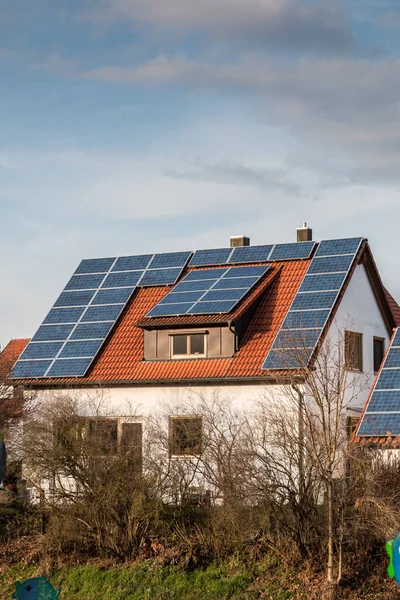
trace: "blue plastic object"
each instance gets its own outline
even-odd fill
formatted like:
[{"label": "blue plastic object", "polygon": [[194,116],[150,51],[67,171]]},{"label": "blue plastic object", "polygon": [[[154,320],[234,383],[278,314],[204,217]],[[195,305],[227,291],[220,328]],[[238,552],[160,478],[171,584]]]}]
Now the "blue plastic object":
[{"label": "blue plastic object", "polygon": [[15,583],[16,591],[12,594],[12,598],[19,600],[57,600],[60,594],[61,588],[55,590],[49,581],[44,577],[37,577],[28,579],[22,583],[18,581]]}]

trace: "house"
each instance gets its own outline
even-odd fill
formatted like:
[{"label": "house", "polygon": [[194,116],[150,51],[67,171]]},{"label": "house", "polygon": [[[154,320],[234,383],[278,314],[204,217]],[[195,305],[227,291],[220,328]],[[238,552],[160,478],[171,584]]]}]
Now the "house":
[{"label": "house", "polygon": [[[140,448],[148,416],[169,407],[166,423],[170,438],[170,455],[174,458],[190,458],[201,453],[201,417],[180,412],[179,407],[192,392],[203,399],[217,393],[243,410],[252,406],[267,389],[282,395],[282,378],[295,374],[300,383],[306,368],[312,366],[326,341],[344,338],[346,367],[351,377],[364,373],[368,383],[348,408],[348,417],[358,420],[395,329],[400,323],[400,308],[383,285],[367,239],[355,238],[312,241],[312,230],[305,226],[297,230],[297,242],[253,247],[245,236],[231,238],[229,248],[83,260],[14,366],[12,377],[14,384],[34,391],[44,399],[59,391],[77,394],[99,391],[119,414],[101,425],[117,449],[129,435]],[[99,422],[94,415],[87,415],[92,428]],[[128,415],[122,413],[127,403],[135,409]]]}]

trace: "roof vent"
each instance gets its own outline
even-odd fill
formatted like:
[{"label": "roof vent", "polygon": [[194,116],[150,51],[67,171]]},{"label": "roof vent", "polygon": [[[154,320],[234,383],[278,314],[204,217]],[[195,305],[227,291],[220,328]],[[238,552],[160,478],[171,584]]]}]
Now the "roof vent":
[{"label": "roof vent", "polygon": [[250,238],[246,236],[242,235],[238,236],[231,236],[230,239],[230,247],[233,248],[241,246],[250,246]]},{"label": "roof vent", "polygon": [[312,241],[312,228],[308,227],[306,222],[304,222],[302,227],[297,229],[297,242]]}]

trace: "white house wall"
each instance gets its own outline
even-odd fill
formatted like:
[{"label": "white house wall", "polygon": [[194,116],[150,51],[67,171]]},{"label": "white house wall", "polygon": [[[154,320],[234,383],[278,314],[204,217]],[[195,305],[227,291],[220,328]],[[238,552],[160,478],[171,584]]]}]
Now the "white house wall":
[{"label": "white house wall", "polygon": [[384,338],[384,348],[387,349],[392,332],[388,332],[387,328],[369,281],[364,265],[358,265],[356,268],[339,306],[334,321],[331,326],[327,336],[334,344],[338,342],[339,335],[343,335],[345,329],[357,332],[362,334],[363,370],[365,377],[357,373],[349,373],[349,376],[354,378],[356,386],[361,384],[363,389],[356,399],[352,401],[353,406],[363,407],[368,396],[375,377],[373,359],[373,337]]}]

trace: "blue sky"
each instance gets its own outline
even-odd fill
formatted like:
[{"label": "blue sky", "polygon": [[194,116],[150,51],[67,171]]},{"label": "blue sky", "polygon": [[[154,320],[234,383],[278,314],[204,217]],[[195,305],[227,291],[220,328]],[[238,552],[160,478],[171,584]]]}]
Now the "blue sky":
[{"label": "blue sky", "polygon": [[82,257],[119,255],[228,245],[229,235],[248,234],[254,243],[293,241],[296,227],[306,220],[312,225],[316,239],[357,235],[368,236],[385,283],[400,301],[397,246],[400,217],[400,35],[400,5],[390,0],[318,1],[296,0],[70,0],[60,4],[50,0],[2,0],[0,24],[0,244],[1,260],[0,341],[32,335]]}]

